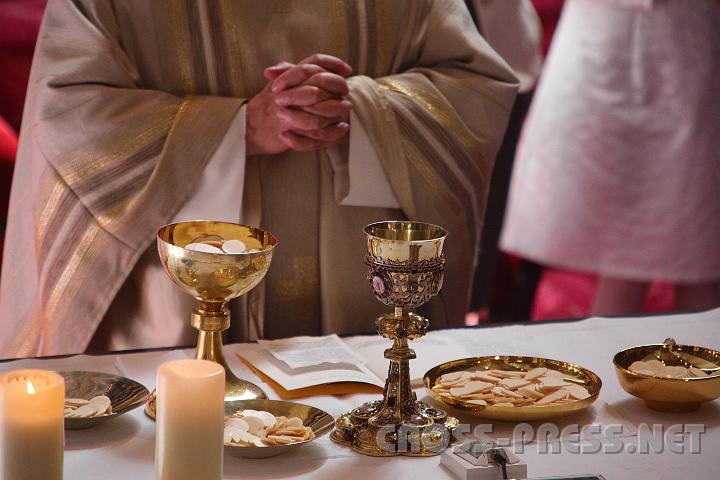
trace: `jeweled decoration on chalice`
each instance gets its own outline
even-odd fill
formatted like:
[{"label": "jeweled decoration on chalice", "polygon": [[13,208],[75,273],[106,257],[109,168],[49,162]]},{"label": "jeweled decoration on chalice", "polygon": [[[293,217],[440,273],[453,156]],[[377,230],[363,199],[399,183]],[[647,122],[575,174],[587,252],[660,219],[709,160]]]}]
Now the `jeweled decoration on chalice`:
[{"label": "jeweled decoration on chalice", "polygon": [[[172,224],[162,227],[157,234],[158,253],[165,271],[175,284],[198,300],[198,304],[191,313],[191,325],[200,332],[195,358],[215,361],[224,367],[226,375],[225,401],[268,398],[265,392],[251,382],[237,378],[228,366],[223,354],[222,333],[230,327],[230,311],[227,306],[228,301],[253,289],[264,277],[270,265],[276,240],[273,235],[260,229],[232,223],[213,221],[193,221]],[[154,393],[145,409],[149,416],[155,418]]]},{"label": "jeweled decoration on chalice", "polygon": [[383,399],[366,403],[339,418],[331,437],[334,441],[351,447],[359,453],[374,456],[429,456],[441,453],[449,444],[458,421],[441,410],[418,401],[411,388],[409,362],[417,356],[409,346],[408,341],[425,336],[429,321],[412,311],[427,302],[442,288],[444,265],[443,248],[446,232],[442,227],[420,222],[381,222],[369,225],[364,229],[367,239],[367,253],[365,259],[368,269],[368,278],[375,296],[381,302],[394,308],[394,312],[381,315],[375,321],[379,334],[393,341],[392,347],[384,351],[384,355],[390,362]]}]

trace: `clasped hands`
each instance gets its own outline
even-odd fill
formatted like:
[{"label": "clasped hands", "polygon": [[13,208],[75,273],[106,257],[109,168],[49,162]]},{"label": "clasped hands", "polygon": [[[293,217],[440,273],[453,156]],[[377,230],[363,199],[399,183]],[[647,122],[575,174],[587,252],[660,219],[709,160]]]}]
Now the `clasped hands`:
[{"label": "clasped hands", "polygon": [[352,105],[346,97],[349,91],[346,78],[352,71],[350,66],[338,58],[323,54],[315,54],[296,64],[283,62],[265,69],[263,74],[269,83],[247,103],[246,155],[267,155],[280,153],[290,149],[303,152],[312,151],[347,141],[350,126],[349,117]]}]

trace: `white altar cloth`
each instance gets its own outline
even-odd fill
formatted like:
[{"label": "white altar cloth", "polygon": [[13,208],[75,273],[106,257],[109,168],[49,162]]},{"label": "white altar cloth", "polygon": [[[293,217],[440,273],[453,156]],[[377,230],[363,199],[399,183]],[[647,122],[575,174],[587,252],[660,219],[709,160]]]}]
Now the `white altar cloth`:
[{"label": "white altar cloth", "polygon": [[[559,454],[543,453],[541,443],[528,443],[521,457],[528,463],[530,477],[567,474],[600,473],[608,480],[684,478],[702,480],[718,479],[720,460],[720,401],[706,403],[696,412],[685,414],[663,414],[646,409],[642,401],[626,394],[618,385],[611,359],[615,352],[634,345],[662,342],[666,337],[674,337],[678,342],[720,349],[720,309],[703,313],[646,317],[616,318],[592,318],[575,322],[532,323],[513,326],[437,331],[429,335],[449,335],[476,355],[506,354],[539,355],[576,363],[597,373],[604,381],[601,394],[593,406],[585,412],[555,422],[561,430],[568,425],[617,424],[624,432],[606,435],[604,441],[622,441],[625,449],[622,453],[573,453],[564,446]],[[225,455],[224,479],[273,479],[284,478],[343,479],[452,479],[450,472],[439,465],[440,457],[418,458],[370,458],[335,444],[326,435],[312,443],[282,456],[264,460],[241,459]],[[97,480],[152,479],[154,475],[154,444],[155,424],[139,409],[92,429],[66,432],[65,475],[66,480]],[[57,359],[26,359],[0,363],[0,372],[21,368],[104,371],[129,377],[152,389],[155,385],[155,371],[159,364],[170,359],[192,357],[191,349],[96,356],[82,355]],[[690,453],[690,442],[684,443],[685,453],[673,453],[667,445],[662,453],[629,453],[627,449],[637,445],[638,431],[645,425],[704,425],[705,431],[701,436],[700,453]],[[321,408],[336,417],[374,396],[365,394],[338,396],[314,396],[296,400]],[[235,373],[256,383],[272,398],[278,398],[271,388],[251,372],[235,355],[244,345],[226,345],[226,357]],[[495,422],[493,436],[502,437],[512,432],[513,424]],[[451,409],[450,413],[474,427],[483,420]],[[415,389],[419,398],[433,403],[421,386]]]}]

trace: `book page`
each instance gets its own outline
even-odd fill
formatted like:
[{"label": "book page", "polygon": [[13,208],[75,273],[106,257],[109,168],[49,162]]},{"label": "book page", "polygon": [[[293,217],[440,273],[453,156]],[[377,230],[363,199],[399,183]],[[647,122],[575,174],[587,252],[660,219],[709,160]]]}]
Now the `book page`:
[{"label": "book page", "polygon": [[237,353],[255,368],[272,379],[288,391],[318,385],[340,382],[358,382],[383,387],[384,379],[380,379],[361,363],[354,365],[325,363],[297,368],[291,368],[283,361],[277,359],[260,345],[256,344],[247,344]]},{"label": "book page", "polygon": [[[470,356],[468,352],[454,340],[444,335],[433,335],[431,331],[424,337],[409,342],[409,346],[416,352],[417,358],[409,361],[410,367],[411,382],[416,385],[422,383],[422,378],[427,371],[440,364],[453,360],[465,358]],[[392,346],[392,341],[378,336],[363,336],[343,339],[350,348],[365,360],[365,365],[380,379],[386,379],[389,364],[389,360],[384,357],[384,351]]]},{"label": "book page", "polygon": [[303,336],[276,340],[257,340],[259,344],[275,358],[283,362],[289,367],[294,369],[325,364],[343,364],[352,366],[363,362],[336,334],[320,337]]}]

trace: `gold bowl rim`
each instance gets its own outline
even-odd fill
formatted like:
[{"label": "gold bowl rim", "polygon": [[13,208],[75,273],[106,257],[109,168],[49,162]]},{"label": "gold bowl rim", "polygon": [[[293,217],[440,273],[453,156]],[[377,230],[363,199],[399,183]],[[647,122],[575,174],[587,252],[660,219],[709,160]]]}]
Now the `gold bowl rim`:
[{"label": "gold bowl rim", "polygon": [[[364,227],[363,230],[367,237],[376,238],[387,242],[396,241],[410,244],[425,243],[443,239],[447,237],[448,233],[444,227],[431,223],[419,221],[388,220],[384,221],[380,221],[369,224]],[[392,240],[383,238],[373,234],[369,231],[371,228],[380,226],[384,224],[407,224],[424,225],[438,230],[443,233],[438,236],[431,238],[419,240]]]},{"label": "gold bowl rim", "polygon": [[[507,355],[503,354],[464,358],[445,362],[430,369],[423,375],[423,383],[430,396],[445,405],[460,409],[472,414],[502,421],[522,421],[528,418],[532,421],[547,418],[557,417],[583,410],[596,401],[602,389],[603,383],[601,377],[594,372],[584,367],[570,362],[537,356]],[[538,362],[560,364],[564,368],[578,370],[592,382],[584,387],[595,390],[588,398],[574,401],[560,407],[546,405],[515,407],[497,407],[492,405],[480,406],[457,399],[449,401],[432,390],[430,380],[433,375],[438,378],[440,372],[445,373],[467,370],[484,362],[503,359],[523,359],[523,364],[528,365]],[[451,368],[446,372],[441,372],[452,365],[460,368]],[[518,416],[518,420],[512,418]]]},{"label": "gold bowl rim", "polygon": [[[644,374],[632,371],[618,363],[619,357],[633,350],[647,349],[668,347],[670,345],[663,343],[657,344],[646,344],[630,347],[617,352],[613,357],[613,363],[617,371],[627,376],[664,381],[691,382],[713,380],[720,380],[720,375],[711,375],[703,377],[676,378],[651,375]],[[676,344],[672,347],[684,349],[698,349],[720,356],[720,352],[711,348],[684,344]]]},{"label": "gold bowl rim", "polygon": [[198,255],[201,257],[206,257],[211,258],[218,255],[217,253],[204,252],[193,250],[189,250],[184,247],[165,241],[160,235],[161,232],[167,228],[187,223],[222,223],[256,230],[260,231],[269,236],[271,243],[266,247],[256,252],[228,253],[223,253],[222,256],[232,256],[232,257],[248,255],[254,255],[260,253],[268,253],[273,251],[276,246],[278,241],[276,236],[264,229],[243,224],[216,220],[188,220],[186,221],[176,222],[164,225],[158,229],[156,235],[157,241],[171,247],[178,248],[193,255]]}]

